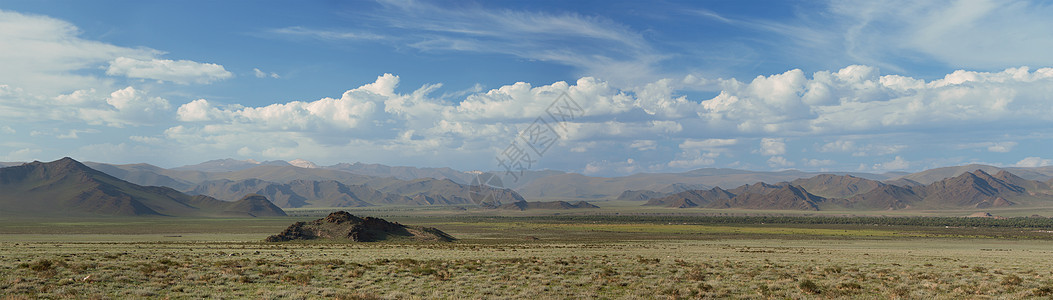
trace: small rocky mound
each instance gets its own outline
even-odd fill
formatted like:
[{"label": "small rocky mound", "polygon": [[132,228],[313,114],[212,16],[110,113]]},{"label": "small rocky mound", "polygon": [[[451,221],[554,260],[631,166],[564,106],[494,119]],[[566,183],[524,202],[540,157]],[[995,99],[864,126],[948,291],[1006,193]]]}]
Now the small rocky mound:
[{"label": "small rocky mound", "polygon": [[401,238],[422,241],[454,241],[453,237],[435,228],[403,225],[378,218],[368,217],[363,218],[357,217],[345,211],[337,211],[324,218],[308,222],[296,222],[279,234],[266,238],[266,242],[280,242],[302,240],[315,240],[319,239],[332,240],[344,240],[358,242],[370,242]]}]

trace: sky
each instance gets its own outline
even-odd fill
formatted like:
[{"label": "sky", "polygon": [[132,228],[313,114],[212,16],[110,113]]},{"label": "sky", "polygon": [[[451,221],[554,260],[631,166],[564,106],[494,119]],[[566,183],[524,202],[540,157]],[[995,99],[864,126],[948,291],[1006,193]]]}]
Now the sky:
[{"label": "sky", "polygon": [[0,0],[0,161],[49,161],[67,156],[84,161],[176,167],[215,159],[308,160],[322,166],[346,162],[495,171],[552,169],[598,176],[619,176],[645,172],[680,172],[701,168],[872,172],[906,172],[972,163],[1026,167],[1051,165],[1053,154],[1053,60],[1053,3],[1046,1],[498,1],[16,1]]}]

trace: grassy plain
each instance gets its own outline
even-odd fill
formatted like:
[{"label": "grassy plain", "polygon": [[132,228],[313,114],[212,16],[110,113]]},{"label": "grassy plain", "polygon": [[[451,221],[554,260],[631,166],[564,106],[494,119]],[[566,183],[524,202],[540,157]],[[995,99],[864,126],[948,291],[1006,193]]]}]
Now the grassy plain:
[{"label": "grassy plain", "polygon": [[0,219],[0,296],[39,298],[325,298],[348,299],[393,298],[733,298],[1053,298],[1053,228],[989,226],[956,227],[952,226],[884,225],[855,222],[850,224],[772,223],[718,223],[719,218],[684,216],[631,217],[642,212],[628,209],[594,212],[592,217],[575,212],[499,212],[479,210],[372,208],[353,211],[358,215],[380,216],[407,224],[437,227],[461,239],[451,243],[262,243],[262,239],[296,221],[315,219],[329,210],[292,211],[293,217],[256,219],[207,219],[161,218],[34,220]]}]

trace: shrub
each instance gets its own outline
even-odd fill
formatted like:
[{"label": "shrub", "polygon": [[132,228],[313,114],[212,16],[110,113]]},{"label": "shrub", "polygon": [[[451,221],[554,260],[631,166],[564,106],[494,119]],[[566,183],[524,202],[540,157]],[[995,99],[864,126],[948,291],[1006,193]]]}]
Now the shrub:
[{"label": "shrub", "polygon": [[798,286],[804,293],[811,294],[817,294],[821,293],[821,291],[818,285],[809,279],[805,279],[798,284]]},{"label": "shrub", "polygon": [[1053,295],[1053,286],[1044,286],[1046,287],[1041,287],[1037,288],[1032,291],[1032,294],[1036,296],[1048,296]]},{"label": "shrub", "polygon": [[1021,284],[1023,280],[1018,276],[1014,274],[1010,275],[1006,276],[1002,279],[1001,284],[1001,285],[1006,286],[1014,286],[1019,285]]}]

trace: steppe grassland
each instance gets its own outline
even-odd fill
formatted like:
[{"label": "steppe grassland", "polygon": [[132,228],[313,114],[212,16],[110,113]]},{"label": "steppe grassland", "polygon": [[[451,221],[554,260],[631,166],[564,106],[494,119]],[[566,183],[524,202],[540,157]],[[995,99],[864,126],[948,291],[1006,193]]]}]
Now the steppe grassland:
[{"label": "steppe grassland", "polygon": [[[452,221],[442,218],[406,217],[423,225],[435,226],[463,239],[455,243],[431,244],[392,242],[362,244],[338,243],[296,243],[270,244],[258,242],[266,235],[277,232],[297,218],[262,220],[183,220],[87,221],[45,226],[23,221],[16,229],[5,223],[0,240],[0,293],[9,297],[94,298],[146,297],[347,298],[538,298],[582,298],[591,297],[634,298],[758,298],[861,298],[884,297],[1013,298],[1053,297],[1053,240],[1030,238],[961,238],[932,235],[916,228],[891,228],[747,225],[723,226],[662,224],[561,224],[513,221]],[[133,222],[137,228],[116,230],[121,222]]]}]

